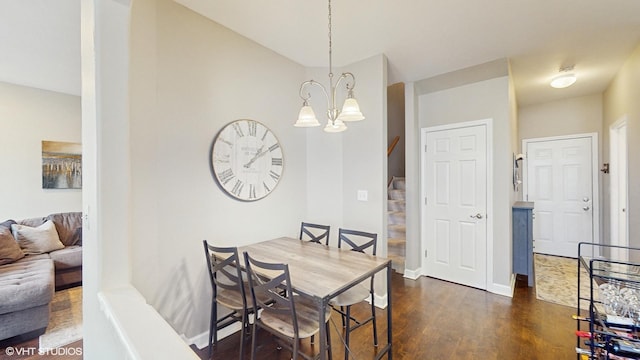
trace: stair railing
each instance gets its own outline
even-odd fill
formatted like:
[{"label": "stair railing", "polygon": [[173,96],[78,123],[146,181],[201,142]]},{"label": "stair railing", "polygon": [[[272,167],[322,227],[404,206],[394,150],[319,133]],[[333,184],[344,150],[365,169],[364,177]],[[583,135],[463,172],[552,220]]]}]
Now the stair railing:
[{"label": "stair railing", "polygon": [[[400,139],[400,136],[395,136],[388,148],[387,155],[389,157],[391,153],[392,153]],[[393,175],[392,177],[389,181],[387,187],[389,187],[393,181],[395,177]]]},{"label": "stair railing", "polygon": [[400,140],[400,136],[396,136],[392,141],[388,148],[387,154],[388,158],[393,151],[395,147],[399,141]]}]

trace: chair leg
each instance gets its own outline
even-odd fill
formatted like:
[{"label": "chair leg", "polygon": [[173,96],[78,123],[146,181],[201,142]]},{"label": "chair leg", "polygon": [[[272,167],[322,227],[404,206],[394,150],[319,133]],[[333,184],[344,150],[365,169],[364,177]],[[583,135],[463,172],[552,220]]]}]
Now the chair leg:
[{"label": "chair leg", "polygon": [[218,341],[217,334],[218,325],[217,320],[217,302],[214,300],[212,304],[212,317],[214,326],[213,327],[214,330],[213,335],[213,342],[214,346],[217,345],[217,339]]},{"label": "chair leg", "polygon": [[349,360],[350,348],[349,344],[350,338],[350,333],[351,331],[350,326],[351,320],[350,322],[351,316],[350,312],[351,310],[351,306],[350,305],[346,306],[346,316],[343,316],[343,322],[346,317],[345,336],[345,360]]},{"label": "chair leg", "polygon": [[[340,309],[342,322],[343,329],[346,325],[345,320],[345,314],[344,316],[345,311],[344,306],[340,306]],[[347,321],[349,320],[348,318]]]},{"label": "chair leg", "polygon": [[373,294],[372,294],[371,298],[371,302],[372,322],[373,328],[374,346],[378,346],[377,332],[376,317],[376,315],[375,306]]},{"label": "chair leg", "polygon": [[208,358],[210,359],[212,355],[212,344],[213,338],[215,331],[216,313],[215,314],[216,309],[214,300],[213,302],[212,300],[210,319],[209,337],[208,350]]},{"label": "chair leg", "polygon": [[252,345],[251,360],[255,360],[256,350],[257,341],[256,343],[257,334],[257,325],[256,321],[258,320],[254,320],[254,323],[252,329]]},{"label": "chair leg", "polygon": [[245,339],[246,325],[247,319],[246,314],[243,314],[242,319],[241,337],[240,341],[240,345],[239,360],[244,360],[244,343]]},{"label": "chair leg", "polygon": [[300,339],[294,338],[293,344],[292,357],[293,360],[297,360],[298,356],[298,352],[299,340]]}]

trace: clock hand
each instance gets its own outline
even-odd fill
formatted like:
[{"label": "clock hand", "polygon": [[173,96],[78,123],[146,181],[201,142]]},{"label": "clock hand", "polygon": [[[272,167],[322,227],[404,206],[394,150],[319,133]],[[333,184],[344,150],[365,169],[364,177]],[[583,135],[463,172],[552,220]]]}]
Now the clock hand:
[{"label": "clock hand", "polygon": [[253,162],[254,162],[260,157],[266,154],[266,151],[264,151],[264,145],[263,145],[254,156],[253,158],[249,160],[249,162],[244,165],[245,168],[249,168]]}]

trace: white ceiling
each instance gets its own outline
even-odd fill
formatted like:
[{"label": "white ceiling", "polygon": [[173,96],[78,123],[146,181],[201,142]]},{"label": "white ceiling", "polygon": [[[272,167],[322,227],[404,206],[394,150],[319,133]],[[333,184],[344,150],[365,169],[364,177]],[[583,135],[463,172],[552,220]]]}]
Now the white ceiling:
[{"label": "white ceiling", "polygon": [[71,94],[80,95],[80,0],[0,0],[0,81]]},{"label": "white ceiling", "polygon": [[[640,41],[640,0],[408,0],[402,1],[380,0],[333,0],[333,66],[342,66],[382,53],[389,59],[389,82],[416,81],[502,58],[510,58],[519,105],[525,105],[602,92]],[[0,0],[0,80],[74,94],[80,94],[79,0]],[[249,38],[303,65],[324,67],[328,66],[327,1],[321,0],[175,0],[180,3]],[[550,88],[548,84],[561,66],[574,64],[578,80],[574,86],[561,90]]]}]

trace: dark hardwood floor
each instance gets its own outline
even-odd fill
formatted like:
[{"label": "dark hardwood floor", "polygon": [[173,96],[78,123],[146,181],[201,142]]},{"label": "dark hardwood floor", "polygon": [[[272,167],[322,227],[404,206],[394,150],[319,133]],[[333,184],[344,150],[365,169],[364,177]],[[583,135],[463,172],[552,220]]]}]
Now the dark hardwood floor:
[{"label": "dark hardwood floor", "polygon": [[[490,360],[575,359],[575,321],[570,318],[576,309],[537,300],[534,289],[526,287],[526,281],[518,279],[513,299],[471,288],[430,278],[422,277],[415,281],[404,279],[401,275],[393,273],[393,359],[475,359]],[[10,344],[0,342],[0,359],[13,360],[71,360],[82,359],[81,355],[52,354],[43,356],[37,355],[38,337],[32,340]],[[352,333],[353,359],[373,359],[375,351],[371,338],[371,324]],[[258,333],[258,359],[273,360],[290,359],[290,352],[277,350],[275,344],[266,333]],[[238,358],[239,333],[219,341],[211,359],[225,360]],[[341,328],[332,327],[332,345],[334,359],[344,359],[344,351],[337,333]],[[386,310],[378,309],[379,343],[386,344]],[[362,316],[367,314],[368,306],[354,306],[354,314]],[[13,350],[23,349],[23,355],[6,355],[7,346],[11,346]],[[191,347],[201,359],[207,359],[207,348],[201,350]],[[64,347],[68,349],[82,348],[82,340]],[[251,339],[245,342],[246,359],[249,359]],[[340,327],[340,318],[333,313],[332,320]],[[310,348],[309,340],[304,340],[303,346],[306,351]]]},{"label": "dark hardwood floor", "polygon": [[[571,317],[576,309],[537,300],[534,288],[527,288],[526,278],[517,281],[514,297],[510,298],[435,279],[422,277],[415,281],[404,279],[401,275],[393,273],[393,359],[475,359],[490,360],[575,359],[575,321]],[[373,359],[375,352],[371,338],[371,324],[352,333],[351,342],[353,355],[350,359]],[[265,333],[258,333],[258,359],[278,360],[291,358],[291,354],[284,350],[278,351],[272,339]],[[212,360],[238,359],[239,333],[220,341],[213,353]],[[380,344],[386,344],[386,311],[378,309],[378,327]],[[332,343],[334,359],[344,359],[344,351],[339,340],[337,330],[333,326]],[[366,315],[368,306],[353,307],[357,315]],[[207,359],[207,348],[199,350],[192,346],[201,359]],[[249,359],[251,341],[247,340],[244,345],[246,358]],[[334,313],[331,318],[340,326],[340,318]],[[303,346],[307,351],[310,345],[308,340],[303,340]]]}]

